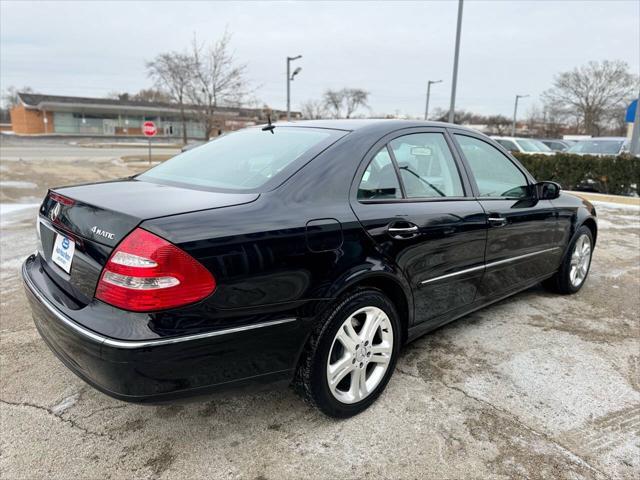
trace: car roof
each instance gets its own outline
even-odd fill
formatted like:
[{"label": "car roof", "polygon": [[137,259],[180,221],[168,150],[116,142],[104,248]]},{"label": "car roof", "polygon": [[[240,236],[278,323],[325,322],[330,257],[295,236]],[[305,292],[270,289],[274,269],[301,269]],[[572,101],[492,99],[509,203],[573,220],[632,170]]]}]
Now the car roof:
[{"label": "car roof", "polygon": [[277,127],[281,126],[285,127],[289,126],[332,129],[348,131],[379,130],[385,130],[392,131],[404,128],[419,127],[427,127],[454,128],[477,133],[481,132],[459,125],[442,122],[423,121],[415,120],[389,119],[324,119],[322,120],[307,120],[284,122],[278,122],[274,124]]},{"label": "car roof", "polygon": [[609,137],[594,137],[586,139],[578,140],[581,141],[603,141],[601,140],[610,141],[626,141],[628,137],[617,137],[611,136]]}]

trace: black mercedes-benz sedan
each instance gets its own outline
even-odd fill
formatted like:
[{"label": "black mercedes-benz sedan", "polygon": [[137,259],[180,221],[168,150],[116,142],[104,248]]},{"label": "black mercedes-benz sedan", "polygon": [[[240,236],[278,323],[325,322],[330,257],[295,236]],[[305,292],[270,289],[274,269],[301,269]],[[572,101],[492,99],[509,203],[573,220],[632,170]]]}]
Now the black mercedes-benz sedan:
[{"label": "black mercedes-benz sedan", "polygon": [[139,175],[125,179],[51,189],[40,207],[37,224],[38,250],[25,261],[22,273],[36,326],[45,342],[67,367],[100,391],[126,401],[157,401],[253,381],[286,381],[326,414],[342,418],[357,414],[374,402],[387,385],[403,345],[433,329],[540,282],[562,294],[576,293],[586,280],[597,235],[596,212],[590,203],[560,191],[556,182],[538,182],[500,145],[478,132],[448,124],[389,120],[287,122],[240,130],[183,153]]}]

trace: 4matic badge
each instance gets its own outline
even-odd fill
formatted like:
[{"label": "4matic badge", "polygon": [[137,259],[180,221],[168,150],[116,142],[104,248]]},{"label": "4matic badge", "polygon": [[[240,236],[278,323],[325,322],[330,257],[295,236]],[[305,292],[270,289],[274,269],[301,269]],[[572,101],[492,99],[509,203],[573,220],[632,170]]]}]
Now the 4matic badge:
[{"label": "4matic badge", "polygon": [[94,235],[99,236],[112,240],[114,240],[115,236],[113,233],[106,231],[101,229],[96,226],[92,226],[91,231]]}]

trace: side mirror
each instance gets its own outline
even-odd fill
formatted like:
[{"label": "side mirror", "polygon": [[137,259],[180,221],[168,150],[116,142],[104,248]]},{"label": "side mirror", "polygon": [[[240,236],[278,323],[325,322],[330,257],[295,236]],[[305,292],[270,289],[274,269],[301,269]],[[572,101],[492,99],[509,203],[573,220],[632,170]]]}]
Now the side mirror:
[{"label": "side mirror", "polygon": [[560,194],[561,189],[561,185],[555,182],[549,181],[538,182],[535,186],[535,188],[538,199],[543,200],[552,200],[558,198]]}]

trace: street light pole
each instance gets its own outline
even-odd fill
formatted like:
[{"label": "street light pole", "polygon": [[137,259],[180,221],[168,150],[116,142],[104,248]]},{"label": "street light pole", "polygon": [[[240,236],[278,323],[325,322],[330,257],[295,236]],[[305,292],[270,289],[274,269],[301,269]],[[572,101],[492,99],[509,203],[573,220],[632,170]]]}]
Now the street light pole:
[{"label": "street light pole", "polygon": [[290,63],[295,60],[302,58],[301,54],[296,56],[292,57],[287,56],[287,64],[286,68],[287,82],[287,121],[291,120],[290,119],[290,83],[295,75],[301,70],[297,68],[293,75],[291,75],[290,70]]},{"label": "street light pole", "polygon": [[513,137],[515,136],[516,126],[516,120],[518,104],[519,99],[529,97],[529,95],[518,95],[518,93],[515,97],[515,101],[513,119],[511,135]]},{"label": "street light pole", "polygon": [[454,59],[453,74],[450,105],[449,114],[448,123],[454,123],[455,104],[456,94],[459,55],[463,8],[463,0],[459,0],[458,7],[457,29],[456,34],[456,38]]},{"label": "street light pole", "polygon": [[429,80],[428,83],[426,98],[425,114],[424,119],[425,121],[428,120],[429,105],[430,97],[430,89],[432,84],[440,83],[443,81],[441,80],[435,81]]}]

